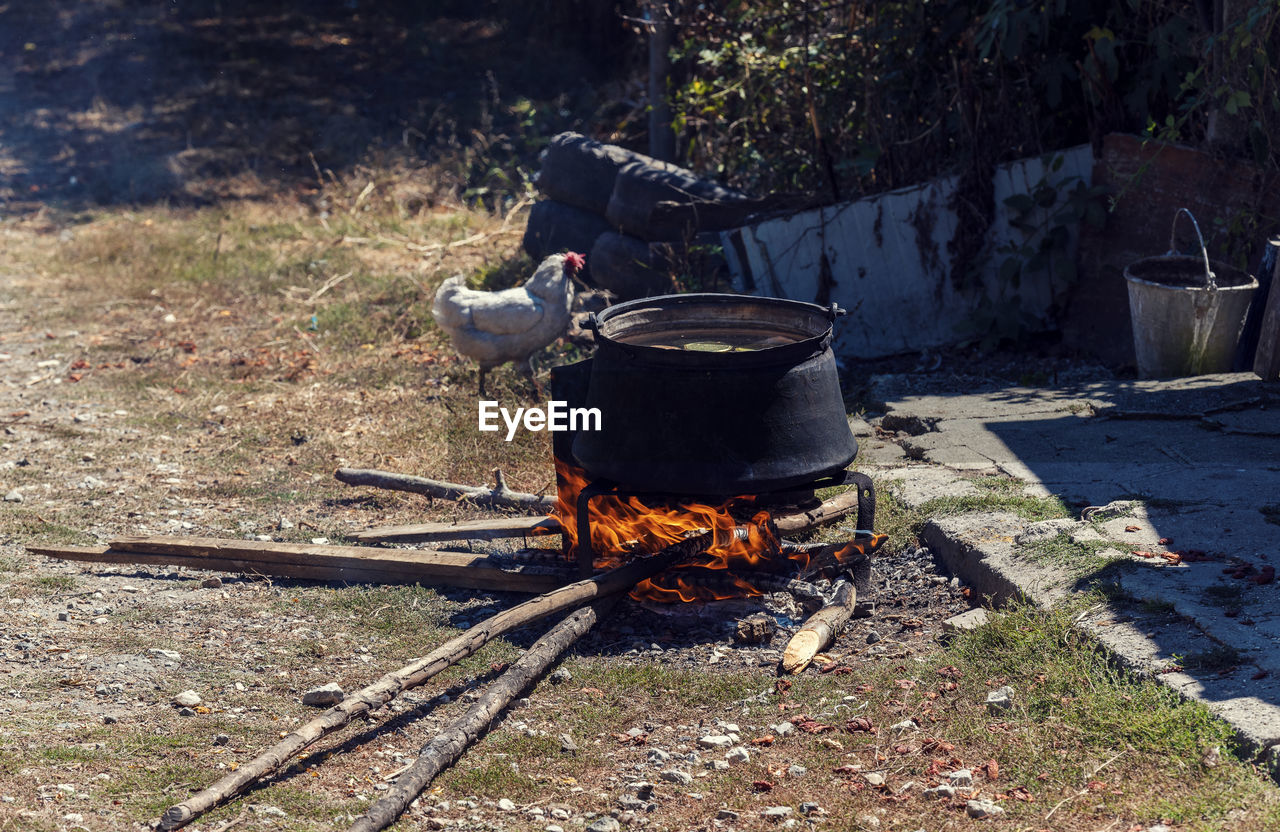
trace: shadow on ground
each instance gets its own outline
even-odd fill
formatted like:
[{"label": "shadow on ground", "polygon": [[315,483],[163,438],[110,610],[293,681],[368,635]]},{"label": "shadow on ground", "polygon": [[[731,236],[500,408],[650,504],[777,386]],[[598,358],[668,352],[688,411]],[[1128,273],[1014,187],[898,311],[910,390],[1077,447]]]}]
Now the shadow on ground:
[{"label": "shadow on ground", "polygon": [[453,148],[473,148],[459,173],[464,183],[482,189],[488,177],[514,177],[516,163],[545,136],[582,126],[579,115],[594,112],[600,82],[626,59],[630,41],[617,16],[587,9],[575,15],[577,0],[560,0],[548,10],[501,3],[320,2],[303,4],[272,0],[248,6],[211,0],[177,3],[91,0],[75,3],[16,3],[0,6],[0,200],[11,211],[54,205],[71,210],[97,205],[157,202],[199,203],[229,197],[257,196],[311,182],[326,169],[340,176],[376,148],[395,148],[426,162]]}]

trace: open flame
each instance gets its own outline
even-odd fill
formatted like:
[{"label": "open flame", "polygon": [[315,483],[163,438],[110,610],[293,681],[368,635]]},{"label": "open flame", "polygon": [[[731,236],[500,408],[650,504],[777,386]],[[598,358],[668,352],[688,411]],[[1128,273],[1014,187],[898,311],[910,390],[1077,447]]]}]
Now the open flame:
[{"label": "open flame", "polygon": [[[683,540],[690,533],[712,532],[714,544],[694,560],[637,585],[630,595],[638,600],[676,603],[754,596],[762,594],[744,575],[764,572],[789,576],[809,566],[809,551],[780,544],[766,510],[751,511],[753,496],[736,497],[719,506],[690,502],[647,505],[637,497],[599,496],[589,501],[591,547],[597,568],[613,568],[636,556],[654,553]],[[584,470],[556,459],[558,501],[553,513],[560,521],[570,553],[576,549],[578,496],[588,483]],[[854,542],[835,554],[836,559],[864,550],[862,544]],[[748,521],[739,521],[734,515],[751,515]]]}]

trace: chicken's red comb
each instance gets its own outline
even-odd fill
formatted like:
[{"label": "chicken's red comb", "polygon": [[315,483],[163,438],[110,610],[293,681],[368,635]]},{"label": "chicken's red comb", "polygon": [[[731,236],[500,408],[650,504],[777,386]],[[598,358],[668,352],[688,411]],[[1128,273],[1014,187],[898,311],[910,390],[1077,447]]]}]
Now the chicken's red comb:
[{"label": "chicken's red comb", "polygon": [[585,266],[586,259],[584,255],[576,252],[566,252],[564,266],[566,271],[570,274],[575,274]]}]

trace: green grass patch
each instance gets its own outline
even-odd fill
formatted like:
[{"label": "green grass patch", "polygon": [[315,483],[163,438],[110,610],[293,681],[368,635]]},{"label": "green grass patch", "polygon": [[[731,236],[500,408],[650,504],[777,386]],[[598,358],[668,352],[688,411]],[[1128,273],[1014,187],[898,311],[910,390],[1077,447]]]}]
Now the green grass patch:
[{"label": "green grass patch", "polygon": [[1243,660],[1243,654],[1236,648],[1226,645],[1218,645],[1207,650],[1191,653],[1182,658],[1181,663],[1186,668],[1215,672],[1237,667]]},{"label": "green grass patch", "polygon": [[608,692],[626,690],[633,696],[638,691],[654,704],[676,702],[694,706],[709,706],[720,705],[741,699],[744,693],[742,678],[720,673],[708,673],[676,668],[657,662],[610,664],[592,662],[574,670],[575,679],[581,679],[583,685]]},{"label": "green grass patch", "polygon": [[[1014,608],[981,629],[960,635],[941,659],[961,667],[965,687],[976,698],[995,681],[1010,680],[1015,687],[1017,704],[1013,716],[1025,733],[1025,741],[1008,744],[1004,755],[1030,771],[1050,770],[1054,776],[1074,783],[1093,775],[1090,760],[1113,749],[1149,759],[1161,759],[1168,767],[1203,772],[1201,758],[1206,748],[1231,746],[1233,733],[1229,725],[1213,717],[1204,705],[1187,700],[1153,680],[1137,678],[1116,667],[1093,639],[1071,624],[1075,615],[1095,597],[1047,612],[1028,607]],[[955,727],[972,732],[984,731],[989,718],[981,711],[959,721]],[[1088,753],[1057,754],[1069,743]]]},{"label": "green grass patch", "polygon": [[1017,550],[1018,554],[1031,562],[1058,566],[1075,570],[1094,570],[1103,568],[1121,559],[1103,554],[1108,550],[1121,551],[1122,544],[1107,540],[1077,539],[1066,533],[1061,533],[1052,538],[1034,541],[1019,546]]},{"label": "green grass patch", "polygon": [[[519,760],[509,756],[496,756],[490,753],[484,760],[464,769],[454,768],[438,779],[441,785],[459,794],[502,796],[515,800],[526,800],[539,797],[544,790],[540,782],[519,770]],[[536,759],[529,759],[530,766],[536,765]],[[555,753],[559,753],[557,744]]]},{"label": "green grass patch", "polygon": [[12,513],[4,524],[5,534],[22,544],[40,544],[54,546],[90,545],[96,541],[93,537],[80,529],[41,516],[32,511],[20,510]]},{"label": "green grass patch", "polygon": [[[982,493],[972,495],[935,498],[912,508],[891,493],[892,482],[876,481],[876,531],[888,535],[888,548],[899,548],[916,541],[926,522],[939,517],[978,512],[1008,512],[1031,521],[1071,517],[1072,513],[1059,498],[1030,496],[1022,493],[1022,484],[1015,480],[996,477],[983,477],[973,481]],[[843,523],[819,532],[818,539],[836,540],[848,534],[849,525]]]},{"label": "green grass patch", "polygon": [[1202,593],[1202,598],[1205,603],[1214,606],[1222,607],[1227,609],[1238,608],[1248,601],[1242,586],[1220,583],[1205,587]]},{"label": "green grass patch", "polygon": [[55,576],[40,576],[33,579],[29,582],[33,587],[51,594],[74,590],[79,586],[75,576],[57,575]]}]

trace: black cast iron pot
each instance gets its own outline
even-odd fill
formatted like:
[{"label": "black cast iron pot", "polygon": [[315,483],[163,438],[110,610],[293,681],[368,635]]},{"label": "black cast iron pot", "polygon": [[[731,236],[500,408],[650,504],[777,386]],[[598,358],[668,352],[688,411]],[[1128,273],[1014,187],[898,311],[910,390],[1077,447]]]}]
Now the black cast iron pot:
[{"label": "black cast iron pot", "polygon": [[[857,443],[849,429],[831,346],[832,322],[843,311],[795,301],[722,294],[681,294],[642,299],[613,306],[588,323],[594,330],[596,344],[586,404],[601,410],[601,430],[580,432],[571,447],[574,457],[593,479],[608,479],[634,490],[686,495],[722,495],[757,494],[802,485],[843,470],[857,456]],[[698,351],[657,346],[691,340],[702,346],[764,338],[775,345],[744,351]]]}]

